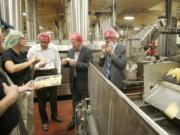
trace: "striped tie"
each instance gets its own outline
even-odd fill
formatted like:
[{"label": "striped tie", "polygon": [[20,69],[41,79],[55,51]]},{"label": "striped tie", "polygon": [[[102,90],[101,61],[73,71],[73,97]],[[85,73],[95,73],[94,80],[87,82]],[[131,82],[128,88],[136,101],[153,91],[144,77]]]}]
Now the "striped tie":
[{"label": "striped tie", "polygon": [[111,63],[111,59],[110,55],[107,55],[107,58],[105,72],[105,77],[109,79],[110,77],[110,69]]}]

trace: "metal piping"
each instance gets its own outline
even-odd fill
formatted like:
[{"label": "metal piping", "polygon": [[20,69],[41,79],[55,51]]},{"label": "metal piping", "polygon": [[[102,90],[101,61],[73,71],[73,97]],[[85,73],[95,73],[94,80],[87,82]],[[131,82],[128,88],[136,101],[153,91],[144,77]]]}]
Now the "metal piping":
[{"label": "metal piping", "polygon": [[168,133],[158,125],[132,102],[127,96],[122,93],[119,89],[103,76],[100,72],[94,65],[90,64],[88,70],[88,80],[89,86],[88,84],[89,93],[91,100],[92,113],[95,119],[97,126],[99,134],[108,135],[128,134],[141,135],[147,134],[148,135],[168,135]]},{"label": "metal piping", "polygon": [[36,1],[34,0],[25,0],[25,4],[27,16],[26,15],[27,19],[26,17],[27,32],[27,35],[29,40],[35,40],[37,35],[36,30],[37,27],[36,22]]},{"label": "metal piping", "polygon": [[172,26],[172,0],[166,0],[165,4],[166,2],[166,12],[167,24],[167,28],[171,28]]},{"label": "metal piping", "polygon": [[88,26],[88,0],[72,0],[70,4],[71,4],[71,14],[72,22],[71,20],[72,24],[71,22],[72,30],[72,32],[77,32],[81,33],[84,37],[85,41],[87,39],[88,31],[87,32]]},{"label": "metal piping", "polygon": [[115,0],[113,0],[113,7],[112,5],[113,9],[112,21],[112,25],[113,27],[116,26],[116,18],[115,5]]}]

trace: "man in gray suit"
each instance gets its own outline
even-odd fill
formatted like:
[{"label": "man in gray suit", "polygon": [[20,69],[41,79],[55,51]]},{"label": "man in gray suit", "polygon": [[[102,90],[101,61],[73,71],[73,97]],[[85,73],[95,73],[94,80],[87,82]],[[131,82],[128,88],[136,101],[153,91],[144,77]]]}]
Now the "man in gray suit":
[{"label": "man in gray suit", "polygon": [[72,45],[72,49],[69,50],[67,56],[67,58],[62,60],[62,63],[65,67],[69,67],[70,69],[70,88],[72,96],[73,111],[72,120],[68,126],[67,129],[69,130],[75,127],[75,108],[76,106],[81,100],[86,98],[89,97],[88,92],[88,68],[89,62],[92,62],[92,51],[83,45],[83,38],[81,34],[77,33],[72,33],[70,38]]},{"label": "man in gray suit", "polygon": [[125,69],[127,61],[125,54],[126,52],[125,47],[117,42],[118,38],[119,38],[119,34],[113,29],[110,29],[104,32],[104,38],[106,42],[106,44],[102,45],[101,49],[102,51],[101,57],[99,61],[99,66],[103,66],[103,72],[106,78],[108,79],[114,84],[121,90],[122,90],[123,86],[123,82],[122,82],[124,78],[123,70]]}]

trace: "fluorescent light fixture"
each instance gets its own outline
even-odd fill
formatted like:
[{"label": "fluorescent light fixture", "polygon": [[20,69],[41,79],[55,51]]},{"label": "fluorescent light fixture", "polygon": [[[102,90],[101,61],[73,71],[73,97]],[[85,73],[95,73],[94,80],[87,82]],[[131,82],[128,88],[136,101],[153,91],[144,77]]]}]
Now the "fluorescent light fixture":
[{"label": "fluorescent light fixture", "polygon": [[23,16],[27,16],[27,13],[25,12],[22,13]]},{"label": "fluorescent light fixture", "polygon": [[124,19],[127,20],[134,20],[136,18],[133,16],[125,16]]},{"label": "fluorescent light fixture", "polygon": [[120,35],[124,35],[124,31],[122,30],[119,31]]},{"label": "fluorescent light fixture", "polygon": [[138,27],[134,27],[135,32],[136,31],[139,31],[141,29]]},{"label": "fluorescent light fixture", "polygon": [[39,25],[39,29],[42,30],[45,28],[41,26],[40,27]]}]

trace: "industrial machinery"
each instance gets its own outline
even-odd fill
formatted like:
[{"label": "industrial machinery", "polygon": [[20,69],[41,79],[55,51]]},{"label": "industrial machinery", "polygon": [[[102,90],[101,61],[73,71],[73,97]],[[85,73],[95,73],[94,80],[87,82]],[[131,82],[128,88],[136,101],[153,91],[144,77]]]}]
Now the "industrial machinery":
[{"label": "industrial machinery", "polygon": [[76,135],[90,135],[89,122],[88,123],[91,113],[90,99],[88,98],[87,98],[83,100],[76,106],[76,121],[75,119],[76,123]]},{"label": "industrial machinery", "polygon": [[[172,79],[170,81],[165,78],[167,80],[164,80],[164,77],[166,77],[168,72],[168,74],[175,69],[177,69],[180,67],[180,63],[174,62],[162,62],[164,63],[149,64],[145,65],[144,71],[145,69],[144,80],[144,84],[145,86],[143,98],[145,102],[153,106],[164,113],[165,115],[169,117],[170,120],[174,120],[178,121],[179,124],[180,120],[180,97],[179,99],[180,93],[180,85],[177,83],[171,83],[173,82]],[[177,79],[179,83],[179,79],[178,75],[180,74],[177,74]]]},{"label": "industrial machinery", "polygon": [[[157,19],[151,26],[147,26],[138,33],[135,35],[130,36],[129,38],[124,40],[123,43],[124,44],[126,45],[126,55],[128,60],[125,74],[126,76],[126,80],[134,80],[140,81],[138,80],[143,80],[143,64],[146,63],[150,62],[153,60],[155,60],[155,57],[146,57],[145,52],[145,48],[149,49],[147,44],[152,41],[153,41],[157,40],[160,34],[160,33],[159,29],[164,28],[166,24],[166,20],[164,19]],[[156,41],[157,45],[160,41]],[[157,47],[156,51],[158,49]],[[132,68],[135,67],[137,68]],[[141,74],[140,72],[141,70]],[[157,46],[158,48],[158,45]],[[152,58],[154,59],[151,59]]]},{"label": "industrial machinery", "polygon": [[[145,65],[145,89],[143,97],[136,93],[124,94],[115,86],[100,73],[96,67],[90,64],[89,69],[89,74],[88,78],[89,82],[89,91],[91,102],[91,113],[92,119],[90,116],[88,119],[89,126],[88,130],[90,130],[91,135],[96,135],[100,134],[107,135],[129,135],[133,133],[133,135],[179,135],[180,131],[177,119],[179,118],[179,100],[178,95],[179,85],[175,90],[174,86],[164,84],[162,81],[162,76],[164,76],[170,68],[179,67],[179,63],[173,62],[164,62],[166,63],[149,64]],[[163,108],[167,107],[166,112],[169,112],[170,116],[175,116],[172,118],[178,118],[176,119],[171,119],[164,113]],[[175,100],[170,106],[168,108],[170,102]],[[171,108],[175,108],[175,111],[171,112]],[[166,89],[160,89],[166,86]],[[159,84],[159,86],[155,85]],[[160,87],[157,89],[155,88]]]},{"label": "industrial machinery", "polygon": [[127,58],[131,60],[134,60],[141,61],[145,59],[144,52],[144,48],[146,45],[148,41],[156,40],[159,35],[160,34],[159,29],[165,26],[166,22],[166,20],[164,19],[160,19],[156,21],[153,25],[149,26],[147,26],[140,31],[140,32],[135,35],[130,36],[128,39],[126,39],[123,41],[126,46],[126,50]]}]

